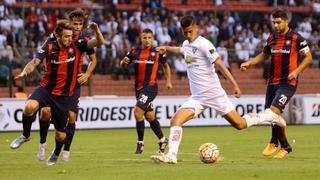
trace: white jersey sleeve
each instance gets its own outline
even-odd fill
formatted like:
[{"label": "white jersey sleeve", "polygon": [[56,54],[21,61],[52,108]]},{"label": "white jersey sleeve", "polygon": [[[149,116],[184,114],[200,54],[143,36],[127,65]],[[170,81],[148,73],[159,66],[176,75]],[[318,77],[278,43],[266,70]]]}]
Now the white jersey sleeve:
[{"label": "white jersey sleeve", "polygon": [[202,41],[204,42],[201,48],[201,49],[206,56],[212,65],[218,58],[220,58],[219,54],[217,53],[216,49],[211,42],[207,40],[208,41]]}]

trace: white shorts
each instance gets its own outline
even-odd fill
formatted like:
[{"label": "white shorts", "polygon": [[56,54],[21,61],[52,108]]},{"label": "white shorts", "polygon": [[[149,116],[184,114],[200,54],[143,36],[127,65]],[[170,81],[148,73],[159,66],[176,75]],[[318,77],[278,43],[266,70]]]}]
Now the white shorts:
[{"label": "white shorts", "polygon": [[201,98],[195,98],[191,96],[179,109],[185,108],[192,109],[194,112],[194,118],[198,116],[201,113],[207,108],[209,107],[214,109],[219,113],[222,115],[228,114],[230,112],[235,109],[235,108],[231,102],[226,94],[220,96],[214,97],[210,99],[201,100]]}]

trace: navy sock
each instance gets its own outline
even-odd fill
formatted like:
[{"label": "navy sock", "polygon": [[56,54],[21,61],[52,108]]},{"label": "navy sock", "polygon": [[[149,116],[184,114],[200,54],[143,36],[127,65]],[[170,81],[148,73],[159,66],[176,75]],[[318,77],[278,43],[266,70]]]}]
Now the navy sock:
[{"label": "navy sock", "polygon": [[75,123],[68,123],[67,127],[66,128],[66,139],[64,145],[64,150],[69,151],[70,149],[71,144],[74,136],[75,130]]},{"label": "navy sock", "polygon": [[61,142],[56,139],[55,138],[56,146],[54,150],[54,154],[58,156],[59,156],[59,155],[64,144],[64,142]]},{"label": "navy sock", "polygon": [[143,141],[144,137],[144,133],[145,125],[144,120],[140,121],[136,121],[136,128],[138,136],[138,141]]},{"label": "navy sock", "polygon": [[159,121],[155,119],[156,120],[150,121],[149,121],[151,129],[152,129],[155,134],[158,138],[159,140],[164,137],[163,133],[161,129]]},{"label": "navy sock", "polygon": [[290,146],[286,137],[285,128],[281,128],[280,126],[280,132],[278,137],[282,148],[290,148]]},{"label": "navy sock", "polygon": [[271,143],[278,145],[279,143],[279,137],[278,139],[281,129],[280,127],[276,125],[272,125],[271,128],[272,126],[272,136],[270,142]]},{"label": "navy sock", "polygon": [[23,137],[24,135],[27,139],[28,138],[30,137],[31,129],[32,124],[36,117],[36,115],[35,114],[31,116],[26,116],[24,113],[23,115],[22,123],[23,125]]},{"label": "navy sock", "polygon": [[50,125],[50,122],[49,121],[41,120],[41,119],[39,120],[40,132],[39,130],[40,134],[40,143],[42,144],[46,142],[47,135],[48,133],[48,129]]}]

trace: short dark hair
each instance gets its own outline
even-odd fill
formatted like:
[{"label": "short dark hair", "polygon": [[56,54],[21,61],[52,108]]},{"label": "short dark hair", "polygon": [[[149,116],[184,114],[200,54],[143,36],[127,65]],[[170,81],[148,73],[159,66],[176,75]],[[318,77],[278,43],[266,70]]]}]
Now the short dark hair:
[{"label": "short dark hair", "polygon": [[71,24],[69,20],[63,19],[62,20],[58,20],[57,23],[57,25],[54,31],[54,34],[60,36],[62,35],[62,31],[65,30],[73,30],[73,26]]},{"label": "short dark hair", "polygon": [[286,10],[278,9],[279,10],[275,10],[272,14],[272,17],[275,18],[280,18],[284,20],[288,20],[288,18],[289,20],[288,15]]},{"label": "short dark hair", "polygon": [[87,16],[83,10],[81,9],[77,9],[72,11],[68,14],[68,19],[71,20],[74,18],[80,18],[84,20],[86,20]]},{"label": "short dark hair", "polygon": [[143,28],[142,33],[149,33],[153,35],[153,33],[151,29],[147,28],[145,29],[144,30]]},{"label": "short dark hair", "polygon": [[181,26],[182,28],[186,28],[192,25],[196,24],[196,21],[194,17],[190,15],[189,15],[182,17],[182,19],[180,21]]}]

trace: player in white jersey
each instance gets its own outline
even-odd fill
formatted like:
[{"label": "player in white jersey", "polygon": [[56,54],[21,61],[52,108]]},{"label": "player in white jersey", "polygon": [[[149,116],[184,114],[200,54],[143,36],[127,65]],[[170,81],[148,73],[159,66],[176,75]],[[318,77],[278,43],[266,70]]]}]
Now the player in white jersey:
[{"label": "player in white jersey", "polygon": [[187,64],[187,71],[191,92],[191,96],[177,111],[171,119],[171,123],[169,141],[169,150],[167,154],[154,155],[150,157],[156,162],[161,162],[175,164],[177,163],[177,158],[178,150],[182,137],[182,125],[189,120],[197,116],[207,108],[213,108],[221,114],[231,125],[237,129],[244,129],[250,126],[264,122],[268,122],[282,126],[286,126],[285,121],[279,116],[273,113],[270,109],[266,109],[265,112],[257,114],[252,113],[247,114],[242,117],[238,114],[221,85],[219,78],[215,71],[215,67],[219,69],[229,81],[231,81],[235,89],[235,94],[238,99],[241,95],[241,91],[237,83],[229,71],[224,65],[214,46],[206,39],[198,34],[198,28],[193,16],[184,16],[180,21],[182,30],[187,40],[183,43],[182,47],[175,47],[163,46],[158,48],[161,54],[167,51],[172,53],[184,55],[185,60]]}]

